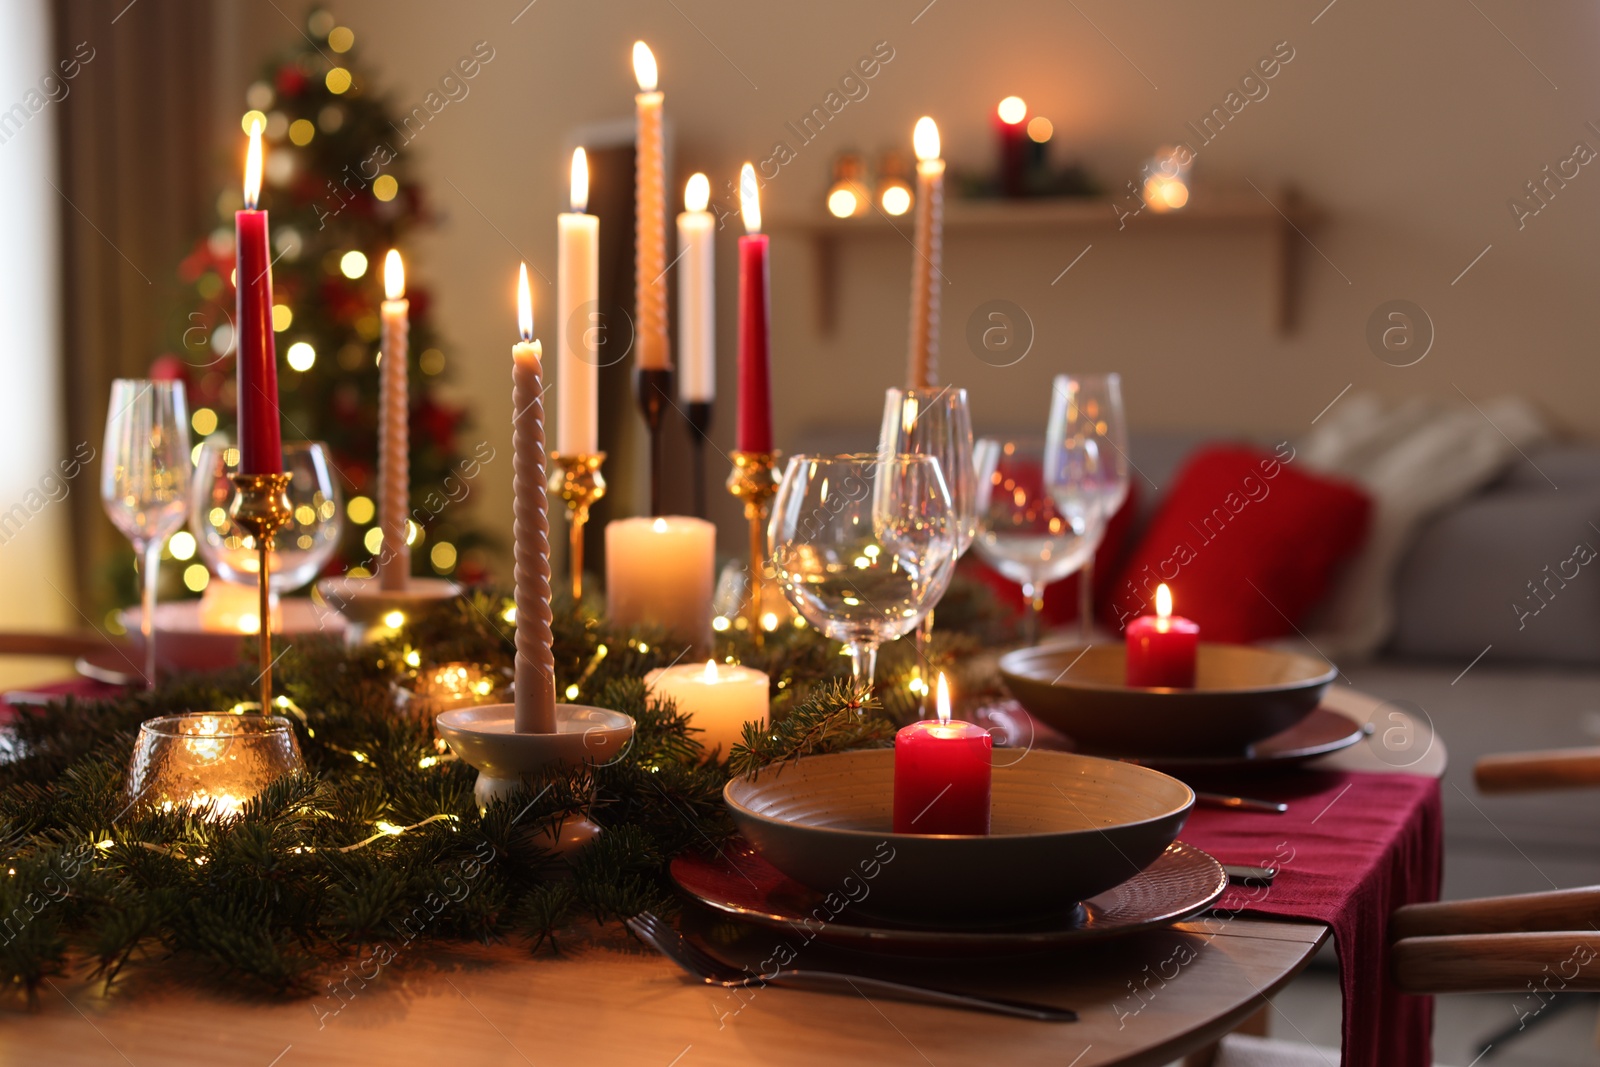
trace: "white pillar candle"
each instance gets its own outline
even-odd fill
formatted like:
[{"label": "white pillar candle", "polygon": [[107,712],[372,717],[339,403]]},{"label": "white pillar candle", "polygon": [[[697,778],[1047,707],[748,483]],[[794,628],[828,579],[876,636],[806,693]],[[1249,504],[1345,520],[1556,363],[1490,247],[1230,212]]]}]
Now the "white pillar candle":
[{"label": "white pillar candle", "polygon": [[715,397],[715,325],[714,218],[707,210],[711,188],[705,174],[696,173],[688,181],[685,193],[685,211],[677,216],[679,250],[679,397],[686,403],[710,403]]},{"label": "white pillar candle", "polygon": [[519,273],[518,314],[521,340],[513,349],[513,399],[514,577],[517,615],[514,684],[514,730],[519,733],[556,733],[554,672],[546,484],[546,454],[542,404],[542,347],[533,337],[532,300],[525,263]]},{"label": "white pillar candle", "polygon": [[663,94],[657,89],[657,65],[651,50],[641,40],[633,46],[633,63],[639,90],[636,99],[636,337],[637,367],[646,370],[665,370],[671,367],[667,330],[665,263],[665,200],[662,121]]},{"label": "white pillar candle", "polygon": [[944,161],[940,158],[940,139],[936,124],[929,116],[917,121],[914,132],[914,149],[918,158],[908,388],[926,388],[937,383],[941,271]]},{"label": "white pillar candle", "polygon": [[680,711],[689,715],[690,727],[703,731],[697,736],[709,753],[720,749],[722,758],[726,758],[735,742],[742,740],[745,722],[765,722],[769,709],[769,676],[764,672],[743,666],[720,664],[708,659],[704,664],[696,663],[652,670],[645,677],[646,690],[658,696],[672,698]]},{"label": "white pillar candle", "polygon": [[409,508],[408,431],[408,302],[404,297],[405,285],[403,264],[397,250],[391,249],[386,255],[384,275],[386,299],[381,306],[381,346],[379,424],[379,514],[383,543],[376,565],[380,588],[388,592],[406,590],[411,570],[407,512]]},{"label": "white pillar candle", "polygon": [[591,454],[598,451],[598,372],[600,356],[597,347],[598,331],[588,317],[598,309],[598,217],[585,213],[588,193],[588,170],[585,150],[580,148],[574,151],[571,170],[571,211],[558,215],[558,261],[557,296],[558,362],[557,399],[558,403],[557,448],[563,455]]},{"label": "white pillar candle", "polygon": [[606,526],[606,573],[607,617],[617,627],[649,626],[666,630],[677,643],[697,649],[710,648],[715,566],[715,527],[709,522],[689,516],[619,519]]}]

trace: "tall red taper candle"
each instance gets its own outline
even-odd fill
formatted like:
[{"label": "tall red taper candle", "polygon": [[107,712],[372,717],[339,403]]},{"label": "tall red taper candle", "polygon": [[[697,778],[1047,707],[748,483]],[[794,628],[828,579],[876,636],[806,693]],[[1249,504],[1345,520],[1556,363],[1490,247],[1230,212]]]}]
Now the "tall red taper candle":
[{"label": "tall red taper candle", "polygon": [[758,187],[753,167],[747,162],[741,170],[740,187],[741,210],[748,234],[739,240],[740,277],[739,284],[739,315],[737,449],[748,452],[771,452],[772,448],[769,324],[768,237],[760,232],[761,223]]},{"label": "tall red taper candle", "polygon": [[241,459],[238,471],[243,474],[282,473],[282,461],[275,344],[272,317],[273,307],[268,212],[256,209],[261,183],[262,163],[261,132],[259,120],[252,127],[247,158],[244,187],[245,209],[236,212],[236,296],[238,432]]}]

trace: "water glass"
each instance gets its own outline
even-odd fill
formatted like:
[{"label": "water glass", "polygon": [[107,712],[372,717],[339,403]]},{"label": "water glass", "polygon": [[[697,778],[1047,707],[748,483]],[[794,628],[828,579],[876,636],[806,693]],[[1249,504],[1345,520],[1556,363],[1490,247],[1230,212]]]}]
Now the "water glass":
[{"label": "water glass", "polygon": [[183,526],[193,469],[190,455],[189,422],[184,384],[176,381],[118,379],[113,382],[106,424],[100,496],[109,518],[130,541],[141,562],[143,585],[140,626],[144,641],[146,685],[154,688],[156,677],[153,625],[160,554],[164,541]]},{"label": "water glass", "polygon": [[1118,373],[1087,375],[1059,375],[1054,379],[1045,453],[1045,480],[1060,511],[1071,514],[1097,509],[1100,519],[1090,527],[1094,542],[1080,576],[1079,616],[1083,641],[1087,644],[1092,634],[1094,566],[1093,556],[1111,519],[1127,498],[1130,483],[1126,422]]},{"label": "water glass", "polygon": [[1083,567],[1103,533],[1099,526],[1104,521],[1099,507],[1061,509],[1046,487],[1044,445],[1038,440],[1005,440],[985,437],[974,446],[979,482],[978,533],[973,545],[981,558],[1005,577],[1020,584],[1028,605],[1024,629],[1030,644],[1038,640],[1044,591],[1048,584],[1066,577]]},{"label": "water glass", "polygon": [[843,642],[850,650],[856,682],[871,683],[879,644],[910,632],[945,592],[953,572],[959,541],[958,524],[938,459],[923,455],[796,455],[789,460],[774,503],[769,530],[769,547],[779,585],[799,614],[828,637]]}]

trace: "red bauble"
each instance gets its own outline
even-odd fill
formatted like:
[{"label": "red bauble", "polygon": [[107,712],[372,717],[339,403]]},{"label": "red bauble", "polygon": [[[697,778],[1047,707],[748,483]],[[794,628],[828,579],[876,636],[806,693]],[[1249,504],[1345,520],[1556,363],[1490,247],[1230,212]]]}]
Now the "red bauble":
[{"label": "red bauble", "polygon": [[308,81],[306,73],[297,65],[289,64],[279,69],[275,78],[277,91],[280,95],[292,97],[300,95],[304,90]]}]

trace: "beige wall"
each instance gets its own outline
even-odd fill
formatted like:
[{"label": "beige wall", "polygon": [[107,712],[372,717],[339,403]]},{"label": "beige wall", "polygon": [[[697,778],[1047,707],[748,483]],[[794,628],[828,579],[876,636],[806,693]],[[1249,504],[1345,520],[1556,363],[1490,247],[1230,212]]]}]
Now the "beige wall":
[{"label": "beige wall", "polygon": [[[562,207],[569,136],[578,125],[628,117],[633,90],[628,47],[637,36],[654,45],[676,135],[678,176],[703,168],[719,183],[790,135],[783,125],[817,105],[858,57],[887,40],[895,58],[764,193],[770,216],[816,212],[833,153],[906,142],[918,114],[938,117],[952,167],[977,167],[989,159],[988,115],[996,99],[1015,92],[1056,122],[1056,150],[1079,154],[1106,183],[1119,187],[1158,143],[1188,138],[1184,124],[1220,104],[1256,60],[1287,40],[1295,57],[1198,157],[1199,181],[1299,187],[1330,216],[1305,253],[1301,330],[1284,338],[1269,327],[1272,239],[1263,228],[1157,232],[1154,227],[952,236],[946,254],[945,377],[970,388],[979,426],[1043,422],[1048,376],[1070,368],[1123,370],[1132,418],[1142,427],[1213,426],[1255,431],[1303,429],[1347,384],[1391,394],[1525,392],[1576,432],[1600,432],[1591,302],[1600,166],[1586,166],[1520,233],[1506,201],[1582,140],[1597,149],[1600,12],[1593,4],[1434,0],[1398,5],[1338,0],[1318,16],[1321,3],[1027,2],[766,3],[525,0],[444,4],[405,0],[342,0],[335,9],[397,103],[416,103],[478,40],[496,51],[466,100],[451,104],[413,143],[443,222],[419,250],[416,270],[435,284],[461,387],[481,398],[488,430],[500,446],[510,312],[503,301],[517,256],[495,227],[554,277],[554,213]],[[813,332],[810,244],[780,237],[774,247],[775,384],[780,447],[811,424],[874,420],[884,389],[902,376],[910,250],[897,236],[853,242],[841,261],[839,330],[826,338]],[[962,337],[971,310],[997,296],[1025,307],[1038,328],[1034,351],[1017,366],[999,371],[975,360]],[[1438,340],[1421,364],[1399,370],[1376,359],[1362,336],[1371,310],[1392,297],[1414,300],[1431,314]],[[726,449],[733,435],[733,231],[720,235],[721,406],[715,438]],[[271,5],[247,3],[223,49],[245,56],[294,31]],[[485,514],[507,513],[508,486],[492,485]],[[1050,282],[1090,242],[1095,246],[1057,285]],[[1494,247],[1455,284],[1451,283],[1488,244]]]}]

